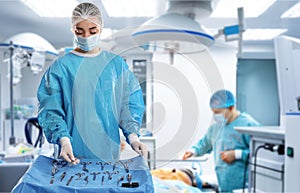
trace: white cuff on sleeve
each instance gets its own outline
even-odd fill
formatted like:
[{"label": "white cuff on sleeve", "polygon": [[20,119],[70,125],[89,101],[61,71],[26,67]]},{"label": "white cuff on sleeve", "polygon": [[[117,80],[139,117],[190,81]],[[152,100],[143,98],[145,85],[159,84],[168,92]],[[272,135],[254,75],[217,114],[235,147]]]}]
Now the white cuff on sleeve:
[{"label": "white cuff on sleeve", "polygon": [[62,137],[59,141],[61,146],[68,144],[70,144],[70,139],[67,137]]},{"label": "white cuff on sleeve", "polygon": [[195,157],[196,156],[196,152],[195,149],[191,148],[192,149],[187,150],[193,153],[193,156],[191,157]]},{"label": "white cuff on sleeve", "polygon": [[131,144],[136,141],[140,141],[137,135],[138,134],[133,133],[129,135],[128,138],[128,139],[130,143]]},{"label": "white cuff on sleeve", "polygon": [[242,150],[234,150],[235,154],[235,159],[241,159],[242,157]]}]

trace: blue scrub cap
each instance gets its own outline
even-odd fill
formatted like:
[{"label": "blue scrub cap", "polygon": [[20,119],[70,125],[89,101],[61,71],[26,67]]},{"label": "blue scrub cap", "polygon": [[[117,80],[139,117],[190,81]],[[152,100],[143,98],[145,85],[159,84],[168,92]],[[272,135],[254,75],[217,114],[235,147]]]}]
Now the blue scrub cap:
[{"label": "blue scrub cap", "polygon": [[212,95],[212,96],[210,100],[210,107],[213,108],[227,108],[231,106],[235,106],[235,99],[233,95],[230,91],[226,90],[220,90],[216,92]]}]

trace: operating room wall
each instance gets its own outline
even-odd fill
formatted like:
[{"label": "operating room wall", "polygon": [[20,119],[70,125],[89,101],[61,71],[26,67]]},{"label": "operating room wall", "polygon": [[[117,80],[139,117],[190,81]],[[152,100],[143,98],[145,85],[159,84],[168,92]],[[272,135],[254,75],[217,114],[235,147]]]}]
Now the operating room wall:
[{"label": "operating room wall", "polygon": [[265,126],[278,126],[280,120],[279,113],[279,101],[275,59],[269,59],[247,58],[242,58],[238,60],[237,77],[237,102],[239,110],[246,112],[250,114],[258,121]]}]

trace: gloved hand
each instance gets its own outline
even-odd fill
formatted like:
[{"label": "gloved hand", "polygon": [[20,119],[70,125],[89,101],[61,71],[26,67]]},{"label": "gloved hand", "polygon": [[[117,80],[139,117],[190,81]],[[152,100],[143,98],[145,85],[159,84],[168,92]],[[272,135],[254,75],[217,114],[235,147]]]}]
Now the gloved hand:
[{"label": "gloved hand", "polygon": [[60,157],[64,158],[66,161],[75,165],[79,163],[80,161],[80,160],[74,157],[72,147],[70,141],[71,140],[67,137],[62,137],[60,140],[61,150]]},{"label": "gloved hand", "polygon": [[182,159],[183,160],[185,160],[193,156],[194,155],[193,152],[189,151],[186,151],[183,156]]},{"label": "gloved hand", "polygon": [[137,152],[140,155],[144,156],[145,159],[147,159],[148,152],[147,148],[145,144],[141,142],[140,141],[137,135],[133,133],[128,136],[128,139],[133,150]]},{"label": "gloved hand", "polygon": [[146,145],[138,140],[137,140],[131,143],[131,145],[132,149],[138,153],[140,155],[144,156],[145,159],[147,159],[148,150],[147,149]]}]

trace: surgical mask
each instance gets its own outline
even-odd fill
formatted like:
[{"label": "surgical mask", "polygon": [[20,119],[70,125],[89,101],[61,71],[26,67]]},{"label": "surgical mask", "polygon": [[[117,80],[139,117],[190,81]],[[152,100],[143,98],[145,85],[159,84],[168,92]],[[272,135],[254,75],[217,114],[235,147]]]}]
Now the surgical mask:
[{"label": "surgical mask", "polygon": [[214,119],[217,123],[222,124],[226,124],[228,120],[225,118],[224,114],[220,113],[218,114],[214,114]]},{"label": "surgical mask", "polygon": [[75,40],[78,47],[82,50],[86,51],[90,51],[92,50],[99,45],[100,35],[100,33],[93,35],[86,38],[78,36],[76,36]]}]

